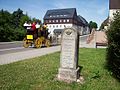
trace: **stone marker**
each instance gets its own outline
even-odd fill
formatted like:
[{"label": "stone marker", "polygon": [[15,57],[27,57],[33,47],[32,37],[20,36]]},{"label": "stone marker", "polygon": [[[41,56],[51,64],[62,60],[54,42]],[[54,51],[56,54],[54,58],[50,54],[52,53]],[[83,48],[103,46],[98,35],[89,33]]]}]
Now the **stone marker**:
[{"label": "stone marker", "polygon": [[79,39],[78,30],[73,28],[68,28],[64,29],[64,30],[62,34],[62,38],[61,51],[60,62],[60,66],[58,74],[58,80],[67,81],[67,82],[71,81],[69,82],[77,81],[77,80],[79,77],[79,73],[78,60],[79,44]]}]

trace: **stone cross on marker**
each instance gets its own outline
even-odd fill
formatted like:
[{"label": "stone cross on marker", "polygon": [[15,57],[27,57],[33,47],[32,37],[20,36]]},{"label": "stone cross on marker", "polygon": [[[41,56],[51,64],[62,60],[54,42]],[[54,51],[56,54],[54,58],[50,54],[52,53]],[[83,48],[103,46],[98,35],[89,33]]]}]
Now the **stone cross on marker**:
[{"label": "stone cross on marker", "polygon": [[69,82],[70,80],[70,82],[77,81],[77,80],[79,77],[79,73],[78,60],[79,44],[79,39],[78,30],[73,28],[68,28],[64,29],[64,30],[62,34],[62,38],[61,51],[60,62],[60,66],[58,74],[58,80],[67,81]]}]

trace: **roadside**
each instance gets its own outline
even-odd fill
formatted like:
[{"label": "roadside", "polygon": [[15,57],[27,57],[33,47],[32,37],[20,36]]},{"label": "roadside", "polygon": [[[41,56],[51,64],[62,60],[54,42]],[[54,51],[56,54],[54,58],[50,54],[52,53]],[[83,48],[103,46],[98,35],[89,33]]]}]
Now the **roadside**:
[{"label": "roadside", "polygon": [[44,48],[36,49],[22,52],[11,53],[9,54],[0,55],[0,65],[7,64],[14,62],[19,61],[26,59],[32,58],[44,55],[51,53],[53,53],[59,51],[60,51],[60,46],[53,46],[55,47]]},{"label": "roadside", "polygon": [[[27,48],[27,49],[22,47],[22,44],[24,42],[20,41],[17,41],[13,42],[0,42],[0,46],[4,45],[2,46],[6,47],[7,47],[7,44],[11,44],[12,45],[11,47],[13,47],[12,43],[13,44],[16,44],[17,42],[17,46],[18,47],[14,46],[15,48],[0,48],[0,54],[1,52],[0,57],[0,65],[7,64],[18,61],[22,60],[36,57],[44,55],[51,53],[53,53],[59,51],[60,51],[60,46],[54,46],[47,48],[37,48],[39,49],[31,48]],[[87,44],[86,41],[88,37],[88,35],[85,36],[83,37],[84,36],[80,37],[80,41],[78,42],[80,42],[79,47],[82,48],[95,48],[95,43],[96,39],[94,38],[90,44]],[[97,47],[100,48],[107,48],[105,47]],[[21,47],[19,47],[20,45]],[[6,46],[5,45],[6,43]]]},{"label": "roadside", "polygon": [[23,41],[15,41],[11,42],[0,42],[0,46],[2,44],[8,44],[19,43],[23,43]]}]

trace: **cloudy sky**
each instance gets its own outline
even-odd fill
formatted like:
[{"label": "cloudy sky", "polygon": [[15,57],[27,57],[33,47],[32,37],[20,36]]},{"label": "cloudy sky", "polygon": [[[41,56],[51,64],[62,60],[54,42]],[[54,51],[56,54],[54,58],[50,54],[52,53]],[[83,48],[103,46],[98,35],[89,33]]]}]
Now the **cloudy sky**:
[{"label": "cloudy sky", "polygon": [[108,16],[109,10],[108,12],[109,8],[109,0],[0,0],[0,9],[9,10],[7,11],[12,12],[18,9],[19,8],[21,9],[30,16],[33,17],[40,19],[42,19],[44,16],[47,10],[52,9],[56,9],[60,8],[58,9],[65,8],[76,8],[77,10],[77,14],[83,16],[88,22],[92,20],[93,21],[97,22],[99,26],[100,26],[100,25]]}]

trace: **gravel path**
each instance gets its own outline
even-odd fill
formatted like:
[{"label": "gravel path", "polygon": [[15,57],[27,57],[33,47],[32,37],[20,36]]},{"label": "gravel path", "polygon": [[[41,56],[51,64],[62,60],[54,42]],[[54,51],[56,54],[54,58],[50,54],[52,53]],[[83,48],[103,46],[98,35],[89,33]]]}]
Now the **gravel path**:
[{"label": "gravel path", "polygon": [[0,65],[7,64],[14,62],[19,61],[26,59],[33,58],[35,57],[44,55],[55,52],[60,51],[60,46],[53,46],[55,47],[44,48],[36,49],[22,52],[11,53],[9,54],[0,55]]}]

